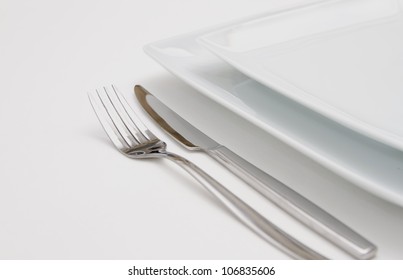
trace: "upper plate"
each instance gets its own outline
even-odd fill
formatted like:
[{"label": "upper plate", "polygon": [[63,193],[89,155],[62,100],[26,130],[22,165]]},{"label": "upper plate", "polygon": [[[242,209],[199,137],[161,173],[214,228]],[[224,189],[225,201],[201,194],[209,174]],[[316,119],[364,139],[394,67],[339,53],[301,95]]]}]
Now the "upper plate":
[{"label": "upper plate", "polygon": [[247,77],[200,46],[197,42],[197,38],[209,30],[184,35],[150,44],[144,48],[147,53],[170,71],[212,99],[230,109],[251,122],[338,174],[371,192],[387,200],[397,204],[403,207],[403,152],[363,136],[295,102]]},{"label": "upper plate", "polygon": [[199,37],[200,42],[221,58],[225,60],[242,72],[288,97],[345,126],[373,139],[403,151],[403,12],[403,0],[346,0],[326,2],[268,15],[228,26]]}]

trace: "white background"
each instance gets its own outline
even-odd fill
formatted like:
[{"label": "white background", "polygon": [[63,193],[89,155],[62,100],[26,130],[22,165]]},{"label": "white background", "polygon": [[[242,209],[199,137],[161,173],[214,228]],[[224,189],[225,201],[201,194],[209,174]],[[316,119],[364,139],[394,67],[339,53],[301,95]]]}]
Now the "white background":
[{"label": "white background", "polygon": [[[133,96],[133,86],[139,82],[192,123],[217,140],[304,195],[364,235],[379,246],[378,259],[403,259],[403,209],[371,195],[324,168],[200,94],[170,74],[143,53],[142,46],[151,42],[251,15],[309,2],[305,0],[220,0],[165,1],[161,0],[103,1],[0,0],[0,169],[0,259],[289,259],[286,255],[265,242],[243,226],[186,174],[170,162],[129,160],[116,151],[98,123],[87,98],[87,92],[112,82],[124,93],[132,107],[139,108]],[[205,155],[187,152],[162,132],[139,110],[145,122],[155,133],[166,141],[170,150],[184,155],[198,164],[284,229],[329,257],[343,259],[348,257],[317,236],[294,222]]]}]

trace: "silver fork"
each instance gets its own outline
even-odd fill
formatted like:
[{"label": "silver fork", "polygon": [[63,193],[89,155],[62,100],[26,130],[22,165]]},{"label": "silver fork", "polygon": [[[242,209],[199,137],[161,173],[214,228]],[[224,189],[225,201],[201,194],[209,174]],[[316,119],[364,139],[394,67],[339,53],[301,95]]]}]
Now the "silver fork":
[{"label": "silver fork", "polygon": [[154,135],[142,122],[133,111],[122,96],[113,85],[88,94],[90,101],[95,112],[104,129],[111,140],[118,150],[126,156],[134,159],[157,158],[166,158],[176,163],[190,174],[237,217],[242,222],[268,242],[295,258],[302,259],[325,259],[322,255],[309,248],[279,228],[257,212],[226,188],[193,163],[182,157],[166,150],[166,144]]}]

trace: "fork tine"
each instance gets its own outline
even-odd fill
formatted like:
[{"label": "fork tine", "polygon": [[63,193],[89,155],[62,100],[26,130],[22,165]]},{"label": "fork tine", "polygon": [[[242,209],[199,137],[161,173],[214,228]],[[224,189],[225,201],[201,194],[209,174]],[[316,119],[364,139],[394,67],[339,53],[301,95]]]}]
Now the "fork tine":
[{"label": "fork tine", "polygon": [[[122,94],[120,94],[116,87],[113,85],[111,86],[115,94],[115,96],[119,102],[126,114],[126,118],[125,121],[127,121],[131,123],[133,127],[135,127],[138,133],[137,137],[144,141],[149,140],[156,140],[158,139],[146,126],[131,108],[125,99]],[[140,138],[144,137],[144,139]]]},{"label": "fork tine", "polygon": [[106,87],[104,87],[103,90],[97,91],[100,100],[106,112],[114,126],[120,137],[123,138],[126,143],[129,147],[132,147],[139,144],[140,142],[130,130],[130,124],[127,123],[124,117],[124,113],[122,111],[117,105],[119,105],[119,102],[115,100]]},{"label": "fork tine", "polygon": [[141,133],[136,124],[130,117],[128,114],[128,110],[130,112],[133,110],[124,107],[122,101],[124,99],[112,85],[112,89],[105,87],[103,88],[108,100],[117,114],[120,119],[120,122],[124,125],[124,129],[127,134],[135,139],[137,143],[143,143],[149,140]]},{"label": "fork tine", "polygon": [[117,129],[115,125],[109,115],[103,103],[98,91],[94,93],[88,93],[89,100],[97,116],[97,117],[105,131],[108,136],[115,146],[120,150],[129,148],[129,144],[125,140]]}]

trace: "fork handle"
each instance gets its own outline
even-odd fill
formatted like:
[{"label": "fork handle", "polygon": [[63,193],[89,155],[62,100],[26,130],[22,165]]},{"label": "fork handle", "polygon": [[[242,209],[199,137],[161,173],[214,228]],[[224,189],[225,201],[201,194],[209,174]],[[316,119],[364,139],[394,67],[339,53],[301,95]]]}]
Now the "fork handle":
[{"label": "fork handle", "polygon": [[298,259],[326,259],[326,258],[303,244],[279,228],[257,212],[217,181],[193,163],[176,154],[168,152],[164,154],[166,157],[179,165],[191,175],[225,206],[240,220],[264,239],[291,256]]}]

